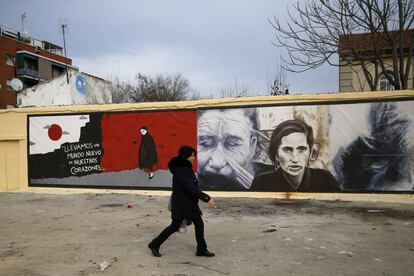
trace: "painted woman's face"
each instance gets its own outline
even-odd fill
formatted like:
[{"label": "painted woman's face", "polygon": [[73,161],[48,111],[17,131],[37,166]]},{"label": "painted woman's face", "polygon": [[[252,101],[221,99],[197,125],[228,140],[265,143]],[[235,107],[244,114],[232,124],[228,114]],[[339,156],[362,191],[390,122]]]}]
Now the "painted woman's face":
[{"label": "painted woman's face", "polygon": [[141,134],[144,135],[148,132],[147,131],[146,129],[140,129]]},{"label": "painted woman's face", "polygon": [[304,171],[308,164],[310,158],[311,150],[307,142],[305,133],[295,132],[285,136],[281,139],[281,143],[278,149],[276,158],[279,162],[280,167],[288,174],[292,176],[299,176],[303,175]]}]

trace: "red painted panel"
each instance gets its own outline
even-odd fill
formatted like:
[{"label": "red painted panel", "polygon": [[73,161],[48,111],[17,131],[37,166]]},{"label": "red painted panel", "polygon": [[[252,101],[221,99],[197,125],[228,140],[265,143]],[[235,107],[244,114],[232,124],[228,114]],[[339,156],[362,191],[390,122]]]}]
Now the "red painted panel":
[{"label": "red painted panel", "polygon": [[103,115],[102,122],[102,132],[103,138],[102,145],[104,152],[101,161],[101,168],[107,172],[114,171],[129,170],[138,167],[138,151],[141,139],[140,127],[146,126],[150,135],[152,136],[155,142],[158,155],[158,169],[168,169],[168,162],[172,157],[177,155],[180,146],[187,145],[197,148],[197,115],[196,111],[173,111],[169,112],[147,112],[125,113],[107,113]]}]

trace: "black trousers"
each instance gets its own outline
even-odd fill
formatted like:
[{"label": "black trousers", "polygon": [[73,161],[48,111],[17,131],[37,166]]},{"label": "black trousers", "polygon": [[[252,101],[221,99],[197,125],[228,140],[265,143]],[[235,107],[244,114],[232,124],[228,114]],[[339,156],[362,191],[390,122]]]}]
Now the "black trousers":
[{"label": "black trousers", "polygon": [[[173,233],[177,232],[182,223],[183,219],[173,219],[170,225],[165,228],[151,243],[156,247],[159,248]],[[200,217],[192,218],[190,219],[194,225],[195,229],[195,234],[197,245],[197,250],[201,251],[207,249],[207,245],[204,238],[204,224],[202,219],[201,216]]]}]

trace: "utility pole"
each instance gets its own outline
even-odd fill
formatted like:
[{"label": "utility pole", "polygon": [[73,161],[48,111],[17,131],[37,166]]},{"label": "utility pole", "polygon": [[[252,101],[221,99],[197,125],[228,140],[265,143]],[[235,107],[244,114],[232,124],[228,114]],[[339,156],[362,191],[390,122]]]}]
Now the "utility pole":
[{"label": "utility pole", "polygon": [[21,34],[23,35],[25,30],[24,29],[24,21],[26,17],[26,13],[24,12],[21,16]]},{"label": "utility pole", "polygon": [[66,52],[66,48],[65,35],[65,28],[67,28],[67,23],[62,23],[61,26],[63,36],[64,50],[65,62],[66,72],[67,82],[69,85],[69,79],[68,68]]}]

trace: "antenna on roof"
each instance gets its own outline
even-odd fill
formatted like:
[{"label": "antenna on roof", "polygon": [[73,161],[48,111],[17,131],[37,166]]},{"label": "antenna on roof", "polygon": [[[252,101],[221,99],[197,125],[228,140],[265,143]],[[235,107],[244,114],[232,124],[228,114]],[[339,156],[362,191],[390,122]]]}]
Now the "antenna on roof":
[{"label": "antenna on roof", "polygon": [[21,16],[21,31],[19,36],[19,40],[21,39],[25,40],[29,38],[29,36],[28,32],[25,28],[25,24],[26,14],[25,11]]},{"label": "antenna on roof", "polygon": [[24,12],[21,16],[21,33],[23,34],[25,32],[24,25],[24,21],[26,17],[26,13]]},{"label": "antenna on roof", "polygon": [[64,47],[65,64],[66,72],[67,82],[69,85],[68,63],[67,65],[66,45],[65,36],[65,31],[67,31],[68,25],[67,20],[68,22],[67,18],[63,18],[59,19],[59,26],[61,31],[62,31]]}]

